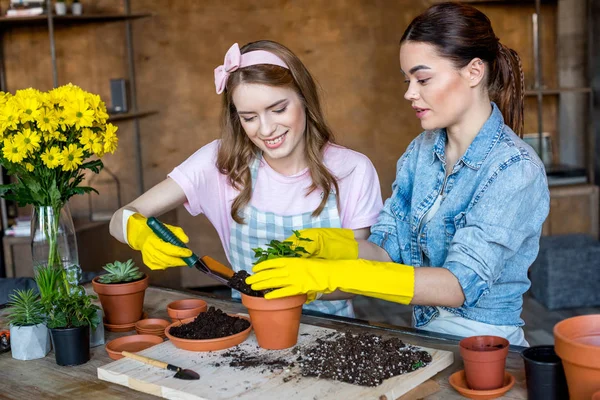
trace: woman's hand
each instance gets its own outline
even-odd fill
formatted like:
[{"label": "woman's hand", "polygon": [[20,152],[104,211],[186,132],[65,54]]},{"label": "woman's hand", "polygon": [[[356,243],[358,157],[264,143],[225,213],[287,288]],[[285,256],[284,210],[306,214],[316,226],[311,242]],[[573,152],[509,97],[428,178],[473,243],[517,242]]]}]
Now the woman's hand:
[{"label": "woman's hand", "polygon": [[337,289],[345,292],[375,297],[404,304],[409,304],[414,294],[414,267],[388,262],[381,262],[365,260],[326,260],[314,258],[280,258],[262,262],[253,268],[254,274],[246,279],[246,283],[250,284],[253,290],[277,289],[266,294],[264,298],[271,299],[309,293],[331,293]]},{"label": "woman's hand", "polygon": [[358,243],[355,239],[354,233],[351,229],[337,228],[311,228],[299,230],[299,236],[293,235],[285,240],[292,242],[297,246],[302,247],[310,254],[304,254],[303,257],[311,257],[334,260],[337,259],[358,259]]},{"label": "woman's hand", "polygon": [[[144,263],[148,267],[153,270],[165,269],[169,267],[184,266],[187,264],[181,258],[192,256],[192,252],[190,249],[177,246],[166,242],[159,238],[147,225],[147,218],[137,212],[128,218],[127,223],[127,239],[130,245],[133,249],[141,251]],[[188,243],[189,239],[181,227],[164,225],[179,238],[183,243]]]}]

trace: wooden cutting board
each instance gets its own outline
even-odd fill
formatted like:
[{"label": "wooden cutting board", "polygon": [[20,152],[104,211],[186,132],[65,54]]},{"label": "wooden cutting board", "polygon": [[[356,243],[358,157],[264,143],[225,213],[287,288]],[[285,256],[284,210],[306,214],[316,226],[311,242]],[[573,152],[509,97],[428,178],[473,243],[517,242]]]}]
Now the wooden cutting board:
[{"label": "wooden cutting board", "polygon": [[[268,367],[248,368],[242,370],[228,366],[231,359],[223,356],[227,350],[204,353],[187,351],[176,348],[171,342],[167,341],[138,353],[139,354],[198,372],[201,380],[187,381],[173,378],[174,373],[124,358],[101,367],[97,369],[99,379],[119,384],[143,392],[169,399],[211,400],[224,399],[283,399],[287,400],[302,399],[320,400],[325,399],[381,399],[394,400],[413,389],[453,363],[453,353],[436,349],[420,348],[431,353],[433,360],[429,365],[416,371],[388,379],[376,387],[366,387],[330,380],[301,376],[298,364],[288,370],[272,370]],[[294,362],[298,356],[293,354],[291,349],[277,351],[260,349],[257,345],[256,338],[252,332],[248,339],[238,347],[253,355],[264,357],[281,358]],[[334,330],[301,324],[297,346],[310,346],[315,339],[337,332]]]}]

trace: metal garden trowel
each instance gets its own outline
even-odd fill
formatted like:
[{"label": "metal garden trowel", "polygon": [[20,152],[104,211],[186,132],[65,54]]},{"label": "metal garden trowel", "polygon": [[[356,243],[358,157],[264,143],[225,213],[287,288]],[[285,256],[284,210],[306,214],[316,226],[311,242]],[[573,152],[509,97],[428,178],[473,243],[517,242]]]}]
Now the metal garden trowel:
[{"label": "metal garden trowel", "polygon": [[176,372],[174,378],[186,380],[197,380],[200,378],[199,374],[191,370],[187,369],[183,369],[179,367],[163,362],[143,356],[131,353],[126,351],[122,351],[122,355],[127,358],[128,358],[147,364],[160,368],[165,369]]}]

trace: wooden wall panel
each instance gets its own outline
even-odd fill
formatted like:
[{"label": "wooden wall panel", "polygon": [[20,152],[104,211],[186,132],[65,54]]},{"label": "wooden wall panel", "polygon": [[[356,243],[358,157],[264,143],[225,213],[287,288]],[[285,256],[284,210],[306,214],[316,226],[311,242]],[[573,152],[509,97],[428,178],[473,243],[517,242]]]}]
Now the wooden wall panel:
[{"label": "wooden wall panel", "polygon": [[[389,197],[395,174],[395,164],[410,142],[422,130],[403,94],[405,89],[398,62],[398,41],[409,22],[430,4],[430,0],[367,1],[363,0],[305,0],[301,1],[265,0],[261,2],[205,0],[133,0],[132,12],[152,12],[154,17],[133,22],[139,108],[161,110],[158,115],[141,120],[142,147],[146,189],[160,182],[172,169],[201,146],[219,137],[220,98],[214,92],[213,69],[223,61],[224,53],[232,43],[268,39],[279,41],[298,54],[322,87],[326,114],[339,142],[369,156],[378,171],[384,197]],[[71,82],[98,93],[109,103],[109,79],[126,76],[124,26],[121,22],[61,28],[57,33],[57,52],[60,84]],[[8,32],[4,40],[9,90],[32,86],[47,90],[51,85],[48,39],[43,28],[22,28]],[[511,5],[507,6],[480,6],[488,14],[501,40],[521,53],[529,87],[533,78],[531,26],[531,6]],[[131,122],[119,123],[120,147],[116,154],[105,158],[105,164],[119,175],[126,203],[136,197],[136,177]],[[204,217],[191,218],[183,208],[178,211],[179,223],[191,237],[192,247],[202,254],[209,254],[222,261],[226,260],[216,234]],[[547,54],[544,69],[549,86],[554,76],[554,10],[545,7],[544,50]],[[123,10],[119,0],[83,0],[84,12],[113,12]],[[87,199],[78,199],[73,202],[74,211],[87,212]],[[1,8],[6,9],[7,0],[1,0]]]}]

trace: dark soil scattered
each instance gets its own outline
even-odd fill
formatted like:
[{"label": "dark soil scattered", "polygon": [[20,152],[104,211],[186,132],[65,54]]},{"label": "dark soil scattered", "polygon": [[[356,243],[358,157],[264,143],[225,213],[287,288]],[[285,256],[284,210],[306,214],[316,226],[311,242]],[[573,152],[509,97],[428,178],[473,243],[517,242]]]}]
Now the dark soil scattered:
[{"label": "dark soil scattered", "polygon": [[184,339],[210,339],[219,338],[236,334],[243,331],[249,327],[250,323],[246,320],[241,318],[229,316],[221,310],[211,306],[207,311],[198,315],[192,322],[175,327],[170,328],[169,333],[176,337]]},{"label": "dark soil scattered", "polygon": [[231,359],[228,366],[240,369],[265,367],[262,372],[268,371],[275,372],[295,367],[295,363],[281,358],[275,358],[266,356],[252,355],[237,347],[236,347],[222,354],[225,357],[230,357]]},{"label": "dark soil scattered", "polygon": [[[275,358],[269,354],[258,355],[252,354],[238,347],[231,349],[221,355],[230,359],[228,366],[241,369],[254,368],[262,368],[261,373],[268,371],[273,372],[288,371],[296,367],[296,371],[282,379],[285,383],[298,376],[313,376],[319,378],[336,380],[363,386],[377,386],[384,380],[395,376],[414,371],[427,365],[432,361],[431,355],[427,352],[406,344],[397,338],[383,339],[379,336],[370,334],[355,335],[350,333],[339,333],[334,332],[316,340],[313,346],[309,348],[296,347],[291,351],[293,359]],[[297,367],[301,367],[299,373]]]},{"label": "dark soil scattered", "polygon": [[337,380],[349,383],[366,386],[377,386],[385,379],[412,371],[425,366],[432,361],[431,355],[425,351],[419,350],[406,345],[398,337],[385,340],[379,336],[366,334],[355,335],[348,333],[331,340],[316,339],[317,345],[309,349],[302,351],[302,355],[297,358],[301,367],[302,375]]},{"label": "dark soil scattered", "polygon": [[251,275],[245,270],[240,270],[242,271],[235,272],[231,279],[230,277],[229,284],[230,287],[239,291],[247,295],[257,297],[264,297],[264,291],[258,291],[252,290],[250,285],[246,284],[245,279]]}]

